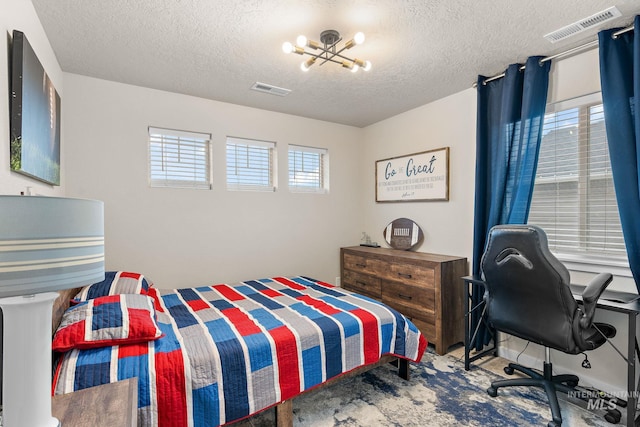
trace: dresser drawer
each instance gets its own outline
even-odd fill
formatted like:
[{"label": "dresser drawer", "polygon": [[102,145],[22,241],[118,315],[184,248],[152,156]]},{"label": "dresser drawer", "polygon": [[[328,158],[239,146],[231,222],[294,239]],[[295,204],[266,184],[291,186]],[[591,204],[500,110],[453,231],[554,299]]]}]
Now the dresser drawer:
[{"label": "dresser drawer", "polygon": [[382,294],[383,302],[393,306],[394,304],[415,309],[418,312],[427,312],[433,314],[435,307],[435,290],[431,289],[405,285],[400,283],[388,282],[384,282],[382,286]]},{"label": "dresser drawer", "polygon": [[381,282],[379,278],[366,275],[350,270],[343,270],[342,285],[345,289],[379,299],[381,296]]},{"label": "dresser drawer", "polygon": [[385,271],[389,269],[388,263],[377,259],[345,253],[343,260],[345,269],[347,269],[365,274],[375,275],[379,276]]},{"label": "dresser drawer", "polygon": [[412,264],[389,263],[382,273],[384,277],[391,280],[398,281],[410,285],[433,289],[435,288],[435,274],[434,269]]},{"label": "dresser drawer", "polygon": [[383,295],[382,302],[386,304],[408,317],[412,320],[420,320],[427,323],[431,324],[435,324],[435,313],[432,311],[426,311],[410,305],[404,304],[400,301],[396,300],[392,300],[386,299]]},{"label": "dresser drawer", "polygon": [[426,322],[417,318],[412,318],[409,316],[407,316],[411,321],[422,333],[429,342],[432,343],[436,340],[436,326],[434,322]]}]

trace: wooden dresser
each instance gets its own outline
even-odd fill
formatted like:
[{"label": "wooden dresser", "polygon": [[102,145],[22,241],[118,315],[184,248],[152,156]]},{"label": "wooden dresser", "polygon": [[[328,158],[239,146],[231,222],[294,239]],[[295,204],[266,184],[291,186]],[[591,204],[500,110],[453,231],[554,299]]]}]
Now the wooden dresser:
[{"label": "wooden dresser", "polygon": [[341,287],[380,300],[408,317],[421,331],[430,343],[434,344],[436,353],[445,354],[450,346],[464,341],[464,289],[460,278],[468,274],[467,258],[397,250],[391,249],[357,246],[341,248]]}]

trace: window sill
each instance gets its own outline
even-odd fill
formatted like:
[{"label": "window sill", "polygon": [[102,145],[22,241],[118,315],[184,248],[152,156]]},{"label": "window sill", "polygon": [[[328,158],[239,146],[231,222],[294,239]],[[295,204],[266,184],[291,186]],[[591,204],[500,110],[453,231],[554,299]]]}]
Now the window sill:
[{"label": "window sill", "polygon": [[274,192],[278,191],[276,187],[272,187],[254,186],[246,185],[248,186],[227,186],[227,190],[229,191],[252,192],[261,192],[265,193]]},{"label": "window sill", "polygon": [[291,188],[290,186],[289,191],[290,193],[305,194],[328,194],[328,190],[324,189],[309,189]]}]

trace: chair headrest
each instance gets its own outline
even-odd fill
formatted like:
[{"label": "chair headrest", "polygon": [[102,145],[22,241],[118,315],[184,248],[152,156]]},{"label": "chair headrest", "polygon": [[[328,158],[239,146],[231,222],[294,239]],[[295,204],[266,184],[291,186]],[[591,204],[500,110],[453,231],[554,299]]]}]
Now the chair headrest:
[{"label": "chair headrest", "polygon": [[560,281],[569,284],[570,276],[568,269],[549,251],[547,236],[543,229],[538,226],[530,224],[506,224],[494,226],[490,231],[487,241],[487,246],[481,262],[481,268],[483,276],[486,268],[491,263],[501,267],[510,262],[517,262],[528,270],[533,270],[536,263],[541,262],[549,265],[560,277]]}]

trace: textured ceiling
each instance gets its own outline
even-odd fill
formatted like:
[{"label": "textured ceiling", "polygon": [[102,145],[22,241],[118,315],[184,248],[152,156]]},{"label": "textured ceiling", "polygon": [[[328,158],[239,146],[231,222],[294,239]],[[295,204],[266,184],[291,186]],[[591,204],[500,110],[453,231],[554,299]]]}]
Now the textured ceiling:
[{"label": "textured ceiling", "polygon": [[[554,44],[542,38],[545,34],[615,5],[624,15],[606,27],[627,25],[640,10],[640,0],[509,0],[480,1],[476,0],[194,0],[32,0],[63,71],[125,83],[355,126],[363,127],[470,87],[479,74],[492,75],[502,72],[509,63],[522,62],[528,55],[549,55],[595,39],[599,27]],[[347,40],[360,30],[366,34],[366,42],[347,51],[351,55],[373,62],[372,71],[353,74],[335,64],[315,65],[306,74],[300,70],[301,56],[284,54],[281,49],[283,41],[294,42],[299,33],[318,41],[320,32],[334,28]],[[287,97],[279,97],[249,90],[256,81],[293,90]]]}]

